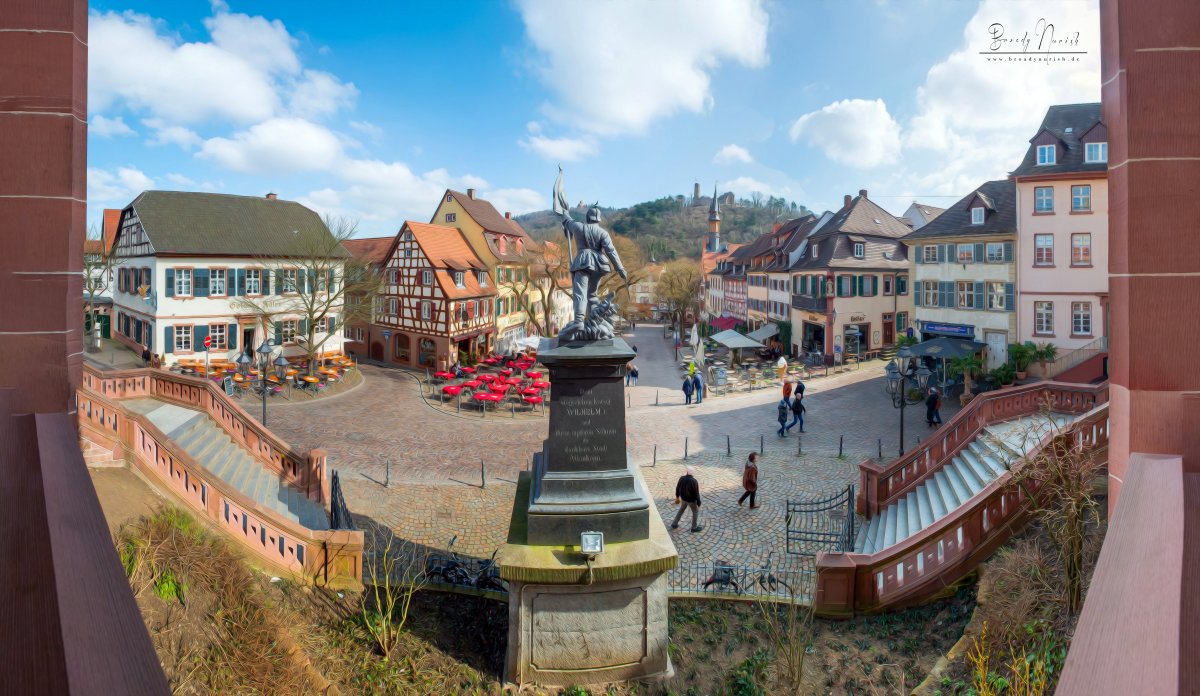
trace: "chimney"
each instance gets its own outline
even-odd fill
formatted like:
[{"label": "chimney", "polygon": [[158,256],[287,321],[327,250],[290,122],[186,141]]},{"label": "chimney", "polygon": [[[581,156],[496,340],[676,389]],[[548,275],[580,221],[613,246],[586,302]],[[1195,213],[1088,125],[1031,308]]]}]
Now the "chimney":
[{"label": "chimney", "polygon": [[844,204],[843,209],[848,209],[852,201],[852,196],[847,193],[844,197]]},{"label": "chimney", "polygon": [[476,190],[473,188],[468,188],[467,190],[467,194],[469,199],[474,200],[476,199]]},{"label": "chimney", "polygon": [[865,189],[860,189],[859,192],[859,196],[864,199],[868,199],[868,191]]},{"label": "chimney", "polygon": [[273,193],[274,192],[270,192],[266,194],[266,199],[271,200],[277,200],[277,194]]},{"label": "chimney", "polygon": [[511,220],[512,218],[512,213],[508,211],[506,211],[504,215],[506,219]]}]

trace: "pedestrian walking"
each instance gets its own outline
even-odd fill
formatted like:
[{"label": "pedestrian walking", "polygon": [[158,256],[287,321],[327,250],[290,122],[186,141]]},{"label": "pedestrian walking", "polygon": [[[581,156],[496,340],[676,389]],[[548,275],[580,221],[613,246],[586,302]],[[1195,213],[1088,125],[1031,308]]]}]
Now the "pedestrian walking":
[{"label": "pedestrian walking", "polygon": [[691,405],[695,387],[695,386],[691,376],[685,376],[683,380],[682,388],[685,398],[685,405]]},{"label": "pedestrian walking", "polygon": [[141,356],[143,362],[143,366],[145,367],[149,366],[150,362],[151,354],[148,347],[144,347],[142,351]]},{"label": "pedestrian walking", "polygon": [[696,399],[696,403],[698,404],[702,403],[704,394],[705,386],[703,375],[703,370],[698,370],[692,377],[694,385]]},{"label": "pedestrian walking", "polygon": [[779,424],[778,437],[784,437],[786,433],[786,426],[790,412],[790,402],[785,398],[779,401],[777,405],[777,420]]},{"label": "pedestrian walking", "polygon": [[806,411],[802,398],[798,393],[793,398],[791,402],[791,411],[793,418],[792,422],[786,426],[785,431],[790,431],[792,427],[799,425],[799,432],[804,434],[804,420],[803,415]]},{"label": "pedestrian walking", "polygon": [[637,385],[639,374],[639,370],[636,364],[632,364],[631,374],[632,378],[632,383],[635,387]]},{"label": "pedestrian walking", "polygon": [[786,358],[782,355],[780,355],[778,360],[775,365],[779,380],[783,382],[788,364]]},{"label": "pedestrian walking", "polygon": [[925,402],[927,410],[927,425],[932,428],[942,423],[940,415],[940,396],[937,388],[931,388]]},{"label": "pedestrian walking", "polygon": [[626,371],[626,386],[628,386],[632,383],[633,377],[634,366],[632,361],[628,361],[625,367]]},{"label": "pedestrian walking", "polygon": [[796,397],[802,399],[805,391],[805,385],[801,379],[797,379],[794,386],[793,393]]},{"label": "pedestrian walking", "polygon": [[738,500],[738,505],[741,506],[748,497],[750,504],[750,509],[755,509],[758,507],[756,503],[756,495],[758,484],[758,470],[757,463],[758,453],[751,452],[745,465],[743,472],[742,484],[745,491]]},{"label": "pedestrian walking", "polygon": [[703,528],[699,523],[699,515],[701,503],[700,492],[698,482],[694,476],[694,468],[689,466],[686,470],[686,474],[678,479],[675,494],[675,504],[681,506],[671,526],[673,530],[679,528],[679,522],[685,511],[691,510],[692,518],[691,532],[700,532]]},{"label": "pedestrian walking", "polygon": [[792,395],[793,391],[793,387],[791,382],[785,380],[782,387],[783,395],[783,399],[790,399]]}]

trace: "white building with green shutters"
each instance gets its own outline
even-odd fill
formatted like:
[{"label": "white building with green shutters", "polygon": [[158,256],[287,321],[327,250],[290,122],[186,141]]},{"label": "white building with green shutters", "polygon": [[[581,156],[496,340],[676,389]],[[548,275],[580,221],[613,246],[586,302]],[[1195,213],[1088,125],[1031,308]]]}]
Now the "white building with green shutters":
[{"label": "white building with green shutters", "polygon": [[986,182],[927,224],[904,238],[913,272],[914,334],[923,341],[944,335],[987,343],[986,368],[991,369],[1007,361],[1007,345],[1017,341],[1018,331],[1015,296],[1016,274],[1014,247],[1017,236],[1016,184],[1008,180]]},{"label": "white building with green shutters", "polygon": [[[145,191],[123,209],[114,243],[113,338],[140,353],[147,348],[169,365],[181,358],[205,358],[205,338],[210,339],[209,357],[234,358],[268,340],[288,358],[297,359],[306,354],[301,343],[310,332],[307,318],[300,312],[256,312],[247,304],[271,305],[272,296],[278,296],[280,307],[296,306],[283,300],[302,293],[319,292],[340,280],[335,269],[328,278],[314,278],[296,261],[314,248],[310,240],[331,234],[319,215],[299,203],[280,199],[193,192]],[[314,332],[319,337],[330,334],[320,346],[323,354],[340,354],[344,346],[336,311],[320,318]]]}]

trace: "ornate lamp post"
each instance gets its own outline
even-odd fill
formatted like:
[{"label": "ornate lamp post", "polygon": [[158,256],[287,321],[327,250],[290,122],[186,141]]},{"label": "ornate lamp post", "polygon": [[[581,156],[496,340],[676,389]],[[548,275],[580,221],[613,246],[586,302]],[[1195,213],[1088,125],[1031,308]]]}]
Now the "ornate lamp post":
[{"label": "ornate lamp post", "polygon": [[259,376],[262,398],[262,422],[265,427],[266,424],[266,415],[267,377],[270,366],[270,357],[273,351],[273,348],[269,340],[264,340],[262,344],[256,350],[258,357]]},{"label": "ornate lamp post", "polygon": [[249,378],[248,370],[253,361],[248,353],[242,352],[235,361],[237,365],[239,374],[245,379]]},{"label": "ornate lamp post", "polygon": [[[909,366],[903,372],[895,361],[891,363],[885,368],[886,384],[886,391],[892,399],[893,407],[900,409],[900,433],[899,456],[904,455],[904,409],[909,405],[920,403],[923,394],[927,387],[931,372],[922,365],[915,368],[909,365],[909,359],[913,356],[907,348],[901,348],[896,357],[904,364]],[[919,392],[918,396],[914,401],[908,398],[909,386],[915,383]]]},{"label": "ornate lamp post", "polygon": [[282,356],[282,350],[280,354],[273,362],[277,379],[283,384],[287,370],[290,365],[289,361]]}]

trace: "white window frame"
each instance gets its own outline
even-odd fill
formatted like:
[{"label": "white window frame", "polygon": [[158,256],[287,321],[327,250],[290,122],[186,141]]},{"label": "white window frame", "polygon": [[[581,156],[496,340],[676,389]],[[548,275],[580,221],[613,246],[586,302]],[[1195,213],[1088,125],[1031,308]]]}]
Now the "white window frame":
[{"label": "white window frame", "polygon": [[974,257],[974,243],[960,243],[956,245],[956,262],[964,264],[967,263],[973,263],[976,261]]},{"label": "white window frame", "polygon": [[[1035,198],[1035,213],[1050,213],[1054,212],[1054,186],[1047,186],[1043,187],[1034,187]],[[1048,202],[1048,206],[1043,206],[1043,201]],[[1048,195],[1044,196],[1041,194],[1048,191]]]},{"label": "white window frame", "polygon": [[227,341],[228,325],[221,323],[219,324],[208,324],[208,335],[211,340],[210,350],[228,350],[228,345]]},{"label": "white window frame", "polygon": [[984,222],[984,208],[980,206],[971,208],[971,225],[982,225]]},{"label": "white window frame", "polygon": [[1085,163],[1107,163],[1108,142],[1094,142],[1085,144]]},{"label": "white window frame", "polygon": [[477,278],[478,282],[481,287],[488,287],[488,275],[486,271],[477,271]]},{"label": "white window frame", "polygon": [[398,298],[393,297],[388,299],[388,315],[393,316],[397,316],[399,313],[399,305]]},{"label": "white window frame", "polygon": [[985,281],[986,295],[986,309],[995,311],[1006,311],[1006,284],[1003,282]]},{"label": "white window frame", "polygon": [[937,281],[921,281],[923,294],[922,297],[924,306],[929,307],[936,307],[940,306],[940,289]]},{"label": "white window frame", "polygon": [[454,276],[454,283],[457,288],[463,288],[465,285],[465,272],[461,271],[455,271]]},{"label": "white window frame", "polygon": [[433,274],[432,270],[426,269],[422,271],[422,286],[431,286],[433,283]]},{"label": "white window frame", "polygon": [[985,246],[985,258],[987,263],[1004,263],[1004,242],[987,242]]},{"label": "white window frame", "polygon": [[863,258],[865,255],[865,243],[859,242],[855,242],[853,245],[853,254],[855,258]]},{"label": "white window frame", "polygon": [[957,307],[960,309],[965,309],[969,310],[978,309],[974,306],[975,292],[975,285],[974,281],[956,281]]},{"label": "white window frame", "polygon": [[298,293],[298,279],[299,277],[298,270],[293,267],[288,269],[282,269],[281,278],[282,286],[282,293]]},{"label": "white window frame", "polygon": [[427,321],[432,320],[432,302],[424,301],[421,304],[421,319]]},{"label": "white window frame", "polygon": [[263,294],[262,283],[262,269],[258,268],[246,268],[245,291],[247,295],[259,295]]},{"label": "white window frame", "polygon": [[[1092,246],[1090,233],[1073,233],[1071,236],[1071,267],[1088,267],[1092,265]],[[1084,249],[1086,258],[1078,259],[1076,253],[1078,249]],[[1087,243],[1082,245],[1076,243],[1077,239],[1085,239]]]},{"label": "white window frame", "polygon": [[922,261],[925,263],[938,263],[938,245],[925,245],[923,248],[923,257]]},{"label": "white window frame", "polygon": [[178,325],[174,327],[173,333],[174,339],[173,352],[177,353],[184,352],[184,353],[193,352],[193,345],[194,327],[190,325]]},{"label": "white window frame", "polygon": [[174,296],[189,297],[193,295],[193,269],[189,268],[176,268],[174,275],[175,289]]},{"label": "white window frame", "polygon": [[228,273],[226,268],[210,268],[209,296],[228,296]]},{"label": "white window frame", "polygon": [[1071,198],[1072,212],[1091,212],[1092,208],[1092,204],[1091,185],[1071,185]]},{"label": "white window frame", "polygon": [[1034,303],[1034,335],[1053,335],[1054,331],[1054,303],[1051,301],[1038,301]]},{"label": "white window frame", "polygon": [[1056,145],[1051,144],[1049,145],[1037,145],[1037,162],[1038,166],[1047,166],[1056,164]]},{"label": "white window frame", "polygon": [[364,329],[358,326],[355,330],[355,340],[358,342],[362,342],[364,339]]},{"label": "white window frame", "polygon": [[[1055,242],[1053,234],[1034,234],[1034,266],[1039,266],[1046,267],[1055,265]],[[1039,251],[1043,249],[1049,249],[1049,260],[1039,260]],[[1049,246],[1040,245],[1038,241],[1049,238],[1050,242]]]},{"label": "white window frame", "polygon": [[812,246],[812,253],[811,258],[815,259],[818,258],[819,252],[819,244],[815,243]]},{"label": "white window frame", "polygon": [[1071,336],[1091,336],[1093,327],[1092,324],[1092,311],[1090,302],[1072,302],[1071,307],[1072,317]]},{"label": "white window frame", "polygon": [[295,344],[299,331],[299,319],[284,319],[281,321],[280,338],[282,344]]},{"label": "white window frame", "polygon": [[456,213],[445,213],[444,218],[445,223],[452,223],[456,222]]}]

